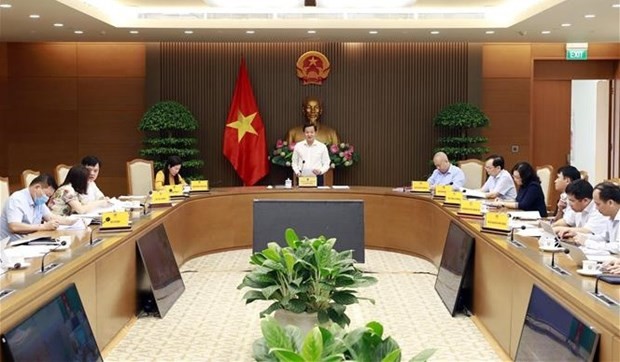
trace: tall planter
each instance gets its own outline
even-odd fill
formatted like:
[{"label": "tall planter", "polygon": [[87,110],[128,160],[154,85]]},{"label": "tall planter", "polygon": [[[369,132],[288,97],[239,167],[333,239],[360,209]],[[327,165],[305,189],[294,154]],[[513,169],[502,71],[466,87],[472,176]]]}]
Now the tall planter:
[{"label": "tall planter", "polygon": [[145,133],[144,146],[140,152],[140,156],[154,161],[155,170],[162,170],[168,156],[177,155],[183,160],[181,172],[186,179],[199,179],[200,170],[205,163],[199,158],[200,153],[196,146],[196,138],[191,134],[198,129],[198,123],[190,111],[180,103],[173,101],[163,101],[157,103],[144,114],[138,128]]},{"label": "tall planter", "polygon": [[441,151],[447,154],[450,159],[454,161],[462,160],[470,158],[479,158],[490,150],[483,144],[487,142],[487,137],[473,135],[476,129],[488,126],[489,120],[487,116],[477,107],[468,103],[456,103],[447,106],[440,111],[433,121],[435,126],[440,128],[444,136],[438,139],[439,145],[435,152]]}]

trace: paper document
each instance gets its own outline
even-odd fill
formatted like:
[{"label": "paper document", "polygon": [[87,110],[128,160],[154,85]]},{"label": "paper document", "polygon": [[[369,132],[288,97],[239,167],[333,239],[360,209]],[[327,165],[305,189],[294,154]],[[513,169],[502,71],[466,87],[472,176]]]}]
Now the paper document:
[{"label": "paper document", "polygon": [[540,215],[539,211],[512,211],[508,213],[510,217],[514,219],[525,220],[537,220],[541,219],[541,215]]},{"label": "paper document", "polygon": [[464,193],[464,195],[468,198],[478,198],[485,199],[486,197],[486,193],[479,190],[463,188],[461,188],[460,191]]},{"label": "paper document", "polygon": [[332,188],[335,189],[349,189],[351,188],[347,185],[333,185]]}]

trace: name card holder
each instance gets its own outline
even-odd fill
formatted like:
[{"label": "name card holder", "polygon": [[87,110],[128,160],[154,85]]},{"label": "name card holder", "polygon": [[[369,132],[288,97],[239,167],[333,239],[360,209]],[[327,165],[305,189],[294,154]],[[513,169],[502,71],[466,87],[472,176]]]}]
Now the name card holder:
[{"label": "name card holder", "polygon": [[130,215],[129,212],[123,211],[114,211],[112,212],[108,212],[102,213],[101,218],[101,225],[98,232],[111,232],[130,231],[131,229]]},{"label": "name card holder", "polygon": [[479,219],[483,219],[482,208],[482,202],[475,200],[462,200],[460,208],[457,214],[461,216]]},{"label": "name card holder", "polygon": [[317,177],[313,176],[300,176],[298,179],[298,186],[301,187],[312,188],[310,187],[316,188],[317,186]]},{"label": "name card holder", "polygon": [[487,212],[484,218],[484,222],[482,228],[481,226],[481,231],[495,234],[506,235],[510,233],[510,227],[509,223],[510,219],[508,213],[502,212]]},{"label": "name card holder", "polygon": [[430,193],[430,186],[428,182],[426,181],[412,181],[411,184],[411,192],[416,193]]},{"label": "name card holder", "polygon": [[209,181],[207,180],[194,180],[190,182],[190,193],[201,192],[209,192]]},{"label": "name card holder", "polygon": [[434,196],[436,198],[445,198],[446,195],[448,191],[452,191],[452,186],[450,185],[437,185],[435,188],[433,197]]},{"label": "name card holder", "polygon": [[170,199],[170,195],[168,191],[164,189],[164,190],[157,191],[153,191],[151,195],[151,199],[150,206],[153,207],[165,207],[172,206],[171,200]]},{"label": "name card holder", "polygon": [[465,198],[463,193],[459,191],[455,191],[451,189],[446,191],[445,199],[443,204],[447,206],[455,206],[460,207],[461,203]]},{"label": "name card holder", "polygon": [[181,198],[185,197],[184,192],[184,186],[181,184],[177,185],[171,185],[167,187],[167,189],[169,193],[170,198]]}]

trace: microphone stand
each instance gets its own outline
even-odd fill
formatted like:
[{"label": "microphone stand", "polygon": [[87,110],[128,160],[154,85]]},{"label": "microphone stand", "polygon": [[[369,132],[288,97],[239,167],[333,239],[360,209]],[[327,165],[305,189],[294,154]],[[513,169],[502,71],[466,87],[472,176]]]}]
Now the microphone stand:
[{"label": "microphone stand", "polygon": [[562,252],[566,254],[570,253],[569,249],[561,248],[561,250],[551,251],[552,255],[551,264],[549,265],[550,269],[551,269],[561,275],[570,275],[570,273],[562,268],[558,266],[555,265],[555,254],[559,252]]},{"label": "microphone stand", "polygon": [[91,247],[100,242],[104,239],[101,238],[97,238],[93,239],[94,229],[90,229],[89,245],[91,246]]},{"label": "microphone stand", "polygon": [[[42,274],[46,272],[45,263],[45,257],[50,253],[61,247],[66,245],[68,243],[67,242],[63,240],[58,245],[51,249],[42,256],[41,265],[40,271]],[[53,263],[49,266],[47,267],[54,266],[54,263]]]},{"label": "microphone stand", "polygon": [[596,277],[596,279],[594,291],[589,293],[600,301],[604,303],[609,306],[614,304],[616,305],[620,305],[620,302],[613,299],[602,293],[598,293],[598,285],[600,280],[601,280],[607,283],[615,285],[620,284],[620,275],[606,274],[601,274]]},{"label": "microphone stand", "polygon": [[518,248],[525,248],[525,245],[524,245],[520,242],[514,239],[514,233],[515,229],[525,230],[526,229],[525,225],[521,225],[520,227],[511,227],[510,236],[508,241],[513,245]]}]

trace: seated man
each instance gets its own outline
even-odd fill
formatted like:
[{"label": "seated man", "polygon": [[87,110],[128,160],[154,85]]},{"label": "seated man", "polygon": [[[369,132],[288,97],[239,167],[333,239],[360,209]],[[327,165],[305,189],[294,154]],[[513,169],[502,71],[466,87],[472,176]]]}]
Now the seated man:
[{"label": "seated man", "polygon": [[305,140],[296,144],[293,151],[292,160],[292,167],[296,176],[317,176],[317,186],[323,186],[323,174],[329,170],[330,166],[330,160],[327,148],[324,144],[315,139],[316,129],[316,124],[308,123],[304,126]]},{"label": "seated man", "polygon": [[49,198],[54,192],[57,186],[53,177],[48,174],[42,174],[34,179],[27,188],[14,192],[9,198],[6,203],[0,218],[0,240],[10,236],[10,241],[20,239],[23,235],[38,231],[50,230],[54,230],[61,224],[69,225],[75,222],[74,220],[52,214],[50,210],[46,205]]},{"label": "seated man", "polygon": [[81,164],[87,168],[89,172],[87,192],[82,198],[85,201],[92,201],[101,200],[105,198],[104,194],[100,190],[97,186],[95,182],[98,176],[99,171],[101,162],[97,157],[93,156],[86,156],[81,160]]},{"label": "seated man", "polygon": [[447,156],[444,152],[437,152],[433,158],[433,162],[436,168],[428,179],[431,189],[434,189],[436,185],[452,185],[456,189],[463,187],[465,180],[465,175],[461,169],[451,164]]},{"label": "seated man", "polygon": [[562,219],[565,213],[573,213],[567,201],[568,198],[565,192],[566,188],[572,181],[579,180],[581,177],[579,170],[572,166],[568,165],[569,166],[564,166],[558,169],[557,176],[554,182],[555,190],[561,193],[560,198],[557,204],[554,220],[556,222]]},{"label": "seated man", "polygon": [[589,249],[602,250],[618,254],[620,241],[620,187],[610,182],[604,182],[599,184],[594,188],[593,195],[593,200],[598,210],[603,216],[607,217],[607,228],[602,234],[590,235],[579,234],[575,239],[578,245],[582,245]]},{"label": "seated man", "polygon": [[565,212],[563,218],[553,223],[553,230],[562,238],[575,237],[577,233],[596,234],[603,234],[607,227],[607,218],[599,213],[592,199],[593,195],[593,188],[589,182],[581,179],[577,179],[569,184],[565,189],[568,199],[568,204],[567,209],[571,212]]},{"label": "seated man", "polygon": [[481,191],[485,193],[486,198],[492,199],[509,200],[515,200],[517,195],[516,188],[512,177],[509,172],[504,169],[505,162],[502,156],[496,155],[490,155],[485,161],[485,165],[484,167],[489,177],[481,189]]}]

